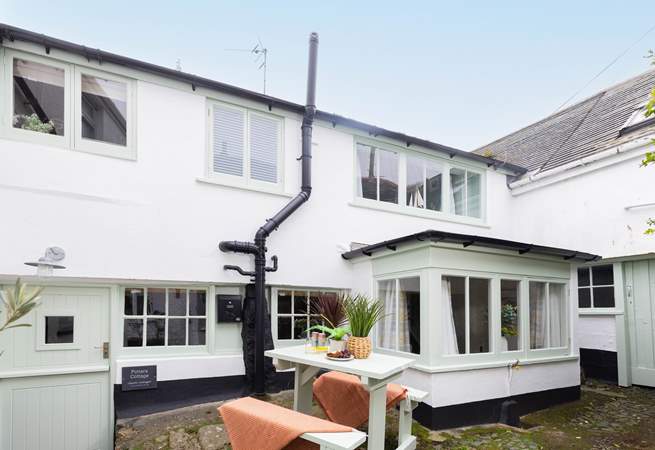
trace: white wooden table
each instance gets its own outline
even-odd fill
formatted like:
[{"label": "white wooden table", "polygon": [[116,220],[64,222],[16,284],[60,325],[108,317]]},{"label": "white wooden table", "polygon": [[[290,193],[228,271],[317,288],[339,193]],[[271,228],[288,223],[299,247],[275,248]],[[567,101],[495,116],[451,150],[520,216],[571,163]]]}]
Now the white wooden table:
[{"label": "white wooden table", "polygon": [[386,408],[386,389],[388,383],[400,377],[403,371],[414,364],[414,360],[407,358],[372,352],[369,358],[342,362],[328,360],[324,353],[306,353],[303,345],[265,351],[265,355],[277,360],[277,367],[282,370],[295,367],[294,392],[294,410],[307,414],[311,414],[313,392],[312,387],[315,376],[322,369],[338,371],[355,375],[359,377],[364,387],[370,393],[368,431],[368,450],[378,450],[384,447]]}]

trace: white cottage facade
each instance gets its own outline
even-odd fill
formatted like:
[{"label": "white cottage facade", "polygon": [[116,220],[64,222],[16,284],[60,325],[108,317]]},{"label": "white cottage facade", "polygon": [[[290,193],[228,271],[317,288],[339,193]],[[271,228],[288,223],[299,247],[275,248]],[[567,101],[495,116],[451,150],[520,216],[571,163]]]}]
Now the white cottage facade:
[{"label": "white cottage facade", "polygon": [[[47,286],[42,304],[27,320],[34,326],[0,334],[0,448],[39,448],[40,442],[53,442],[55,448],[111,448],[113,419],[243,394],[245,386],[240,322],[223,314],[222,304],[244,298],[248,280],[223,265],[251,266],[249,256],[218,252],[219,241],[248,238],[299,190],[302,106],[190,75],[1,25],[0,68],[0,190],[6,214],[3,224],[0,282],[7,285],[19,276],[29,283]],[[408,353],[418,361],[402,381],[430,393],[416,417],[431,428],[497,420],[579,396],[578,265],[606,256],[604,248],[582,227],[565,225],[573,218],[566,210],[553,216],[538,209],[540,190],[519,196],[509,186],[527,172],[521,165],[462,151],[320,111],[315,122],[312,145],[313,188],[311,199],[268,239],[269,255],[278,256],[279,269],[266,275],[274,345],[296,344],[310,319],[307,307],[320,292],[354,291],[385,299],[388,315],[374,335],[377,351]],[[51,245],[65,249],[64,269],[39,274],[24,262],[34,261]],[[513,333],[505,333],[502,311],[514,311]],[[66,423],[47,422],[64,404]],[[25,411],[33,411],[39,426],[27,423]],[[616,230],[622,246],[637,245]],[[144,379],[146,384],[127,383],[123,375]],[[646,183],[640,174],[626,181]],[[642,218],[630,216],[635,228]]]}]

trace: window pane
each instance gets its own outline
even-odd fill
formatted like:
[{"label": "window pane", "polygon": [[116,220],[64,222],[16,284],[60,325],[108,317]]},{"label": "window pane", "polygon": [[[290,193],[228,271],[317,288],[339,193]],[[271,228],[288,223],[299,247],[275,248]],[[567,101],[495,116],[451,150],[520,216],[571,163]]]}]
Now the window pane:
[{"label": "window pane", "polygon": [[81,119],[82,137],[114,144],[125,146],[127,142],[127,84],[88,75],[81,75],[82,107],[82,115]]},{"label": "window pane", "polygon": [[206,341],[206,319],[195,319],[191,318],[189,321],[189,345],[205,345]]},{"label": "window pane", "polygon": [[567,329],[565,293],[565,285],[551,283],[549,286],[549,323],[550,347],[563,347],[567,345]]},{"label": "window pane", "polygon": [[546,283],[540,282],[531,282],[529,284],[530,327],[530,349],[537,349],[545,348],[547,346],[546,337],[547,306],[546,299]]},{"label": "window pane", "polygon": [[13,94],[13,127],[54,135],[64,135],[65,123],[65,70],[30,61],[19,59],[13,59],[13,82],[14,87]]},{"label": "window pane", "polygon": [[74,343],[74,316],[45,316],[45,344],[51,344]]},{"label": "window pane", "polygon": [[605,265],[603,266],[596,266],[592,267],[592,275],[593,285],[613,285],[613,265]]},{"label": "window pane", "polygon": [[399,280],[398,328],[399,340],[398,350],[416,354],[420,354],[420,277],[413,277]]},{"label": "window pane", "polygon": [[374,200],[377,200],[376,155],[375,149],[367,145],[357,144],[357,152],[358,174],[359,178],[357,183],[358,189],[357,196]]},{"label": "window pane", "polygon": [[479,218],[481,217],[481,177],[478,173],[467,172],[467,216]]},{"label": "window pane", "polygon": [[189,316],[202,316],[206,315],[206,290],[195,290],[193,289],[189,291]]},{"label": "window pane", "polygon": [[577,269],[578,279],[578,286],[589,286],[590,284],[589,268],[587,267],[582,267]]},{"label": "window pane", "polygon": [[236,109],[228,108],[217,105],[213,105],[212,141],[213,161],[213,171],[219,173],[238,176],[243,176],[244,129],[245,123],[245,116],[244,112]]},{"label": "window pane", "polygon": [[465,177],[466,173],[464,169],[452,168],[450,171],[450,178],[451,212],[458,215],[465,215]]},{"label": "window pane", "polygon": [[608,287],[593,287],[593,307],[615,307],[614,290],[614,286]]},{"label": "window pane", "polygon": [[501,335],[503,339],[501,339],[501,351],[514,351],[519,350],[521,341],[520,336],[520,313],[519,296],[520,282],[516,280],[501,280]]},{"label": "window pane", "polygon": [[278,131],[278,121],[274,119],[254,114],[250,114],[249,135],[250,133],[250,177],[257,180],[274,183],[277,183],[277,161],[279,132]]},{"label": "window pane", "polygon": [[123,347],[141,347],[143,344],[143,319],[124,319],[124,334]]},{"label": "window pane", "polygon": [[378,323],[378,346],[382,348],[397,350],[396,325],[397,316],[396,313],[396,280],[386,280],[378,282],[378,298],[384,302],[384,318]]},{"label": "window pane", "polygon": [[578,295],[579,307],[582,308],[587,308],[591,307],[591,301],[590,288],[579,288],[578,291]]},{"label": "window pane", "polygon": [[489,290],[489,280],[485,279],[469,278],[469,309],[470,353],[486,353],[490,351],[489,303],[490,299]]},{"label": "window pane", "polygon": [[406,166],[406,205],[419,208],[425,208],[426,198],[424,186],[425,182],[424,175],[424,160],[417,158],[408,156]]},{"label": "window pane", "polygon": [[124,315],[143,315],[144,307],[144,289],[138,288],[126,288],[124,295]]},{"label": "window pane", "polygon": [[307,306],[308,302],[307,293],[303,291],[294,291],[294,300],[293,302],[294,306],[293,310],[294,314],[308,314]]},{"label": "window pane", "polygon": [[186,319],[168,319],[168,345],[186,345]]},{"label": "window pane", "polygon": [[430,161],[426,162],[426,178],[425,182],[426,190],[426,206],[428,210],[441,211],[442,207],[442,169],[440,165]]},{"label": "window pane", "polygon": [[291,317],[278,317],[278,339],[291,339]]},{"label": "window pane", "polygon": [[278,291],[277,301],[278,300],[277,304],[278,314],[291,314],[291,291]]},{"label": "window pane", "polygon": [[296,317],[293,322],[294,326],[294,339],[306,339],[307,335],[306,331],[308,327],[307,317],[299,317],[301,318]]},{"label": "window pane", "polygon": [[442,283],[442,301],[443,329],[443,342],[444,354],[462,354],[466,353],[465,321],[465,278],[448,276],[443,278]]},{"label": "window pane", "polygon": [[148,288],[147,295],[147,315],[165,315],[165,310],[166,298],[165,289],[161,288]]},{"label": "window pane", "polygon": [[399,193],[398,188],[398,155],[393,152],[378,149],[379,155],[379,183],[380,201],[398,204],[398,197]]},{"label": "window pane", "polygon": [[163,346],[165,343],[165,319],[147,319],[147,327],[146,346]]},{"label": "window pane", "polygon": [[186,315],[187,311],[187,291],[184,289],[168,289],[168,316],[182,316]]}]

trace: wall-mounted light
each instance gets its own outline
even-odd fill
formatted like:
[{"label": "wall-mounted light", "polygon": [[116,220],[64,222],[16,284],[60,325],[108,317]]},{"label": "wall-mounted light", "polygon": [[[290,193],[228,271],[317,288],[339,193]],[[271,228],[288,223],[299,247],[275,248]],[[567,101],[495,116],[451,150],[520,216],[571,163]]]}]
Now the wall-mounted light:
[{"label": "wall-mounted light", "polygon": [[65,269],[65,266],[57,263],[61,262],[65,257],[65,251],[59,247],[47,247],[44,256],[40,257],[37,262],[25,262],[26,265],[37,267],[37,276],[51,276],[54,269]]}]

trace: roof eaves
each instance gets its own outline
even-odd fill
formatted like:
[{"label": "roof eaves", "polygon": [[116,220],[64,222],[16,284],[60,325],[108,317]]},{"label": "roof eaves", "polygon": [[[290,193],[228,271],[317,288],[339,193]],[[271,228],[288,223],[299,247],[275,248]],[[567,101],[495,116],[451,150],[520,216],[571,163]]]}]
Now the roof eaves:
[{"label": "roof eaves", "polygon": [[460,244],[464,247],[474,246],[514,251],[521,255],[529,253],[561,258],[568,261],[590,262],[600,259],[599,255],[559,248],[519,242],[487,237],[445,232],[433,230],[425,231],[369,245],[343,253],[342,257],[347,260],[365,256],[371,256],[376,252],[388,250],[396,250],[399,245],[419,241],[423,241]]},{"label": "roof eaves", "polygon": [[[100,62],[107,62],[121,66],[133,68],[153,74],[189,83],[193,89],[200,87],[216,90],[242,98],[259,102],[266,104],[270,110],[275,107],[300,114],[304,113],[304,106],[299,104],[195,75],[138,60],[97,49],[91,48],[27,30],[0,23],[0,45],[5,38],[10,41],[19,40],[45,46],[47,54],[52,48],[84,56],[89,61],[94,59]],[[448,154],[451,158],[455,156],[487,164],[487,166],[506,170],[516,175],[524,174],[528,170],[517,165],[457,149],[401,133],[382,128],[352,119],[322,111],[317,111],[317,118],[333,124],[358,129],[366,132],[373,136],[383,136],[403,142],[408,146],[415,145]]]}]

